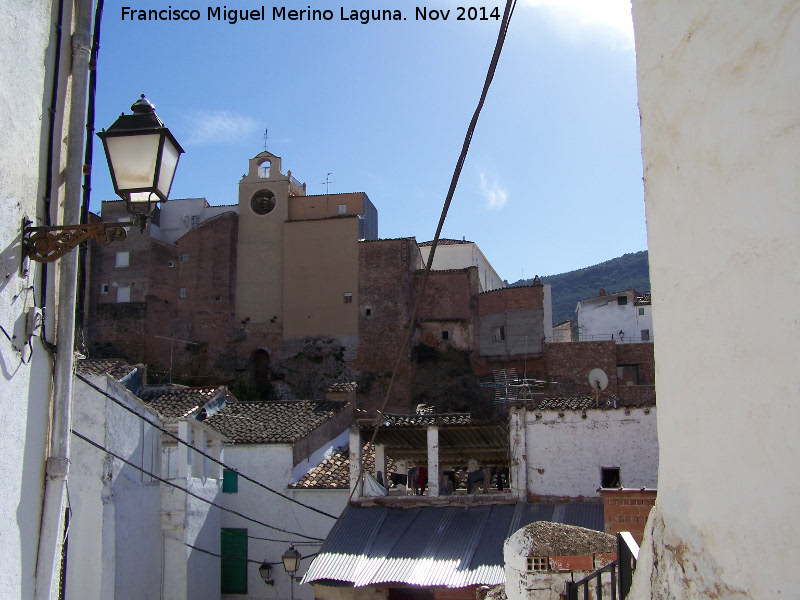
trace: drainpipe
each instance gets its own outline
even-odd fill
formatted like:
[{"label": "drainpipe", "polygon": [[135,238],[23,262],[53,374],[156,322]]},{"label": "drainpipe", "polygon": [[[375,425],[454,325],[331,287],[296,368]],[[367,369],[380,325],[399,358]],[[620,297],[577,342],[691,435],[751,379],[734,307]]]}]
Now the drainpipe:
[{"label": "drainpipe", "polygon": [[[37,558],[35,600],[54,600],[58,598],[65,511],[67,507],[67,481],[69,462],[72,388],[74,364],[74,347],[76,292],[79,252],[65,254],[58,262],[60,275],[57,332],[57,351],[54,369],[54,393],[52,410],[49,454],[47,459],[43,506]],[[63,220],[67,224],[80,223],[81,186],[86,126],[87,93],[91,47],[92,0],[74,0],[75,27],[72,37],[71,90]]]}]

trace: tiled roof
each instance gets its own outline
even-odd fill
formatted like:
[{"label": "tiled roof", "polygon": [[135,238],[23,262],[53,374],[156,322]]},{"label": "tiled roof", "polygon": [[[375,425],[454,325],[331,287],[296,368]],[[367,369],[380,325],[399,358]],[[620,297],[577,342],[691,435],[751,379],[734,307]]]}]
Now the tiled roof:
[{"label": "tiled roof", "polygon": [[142,365],[130,365],[123,359],[83,359],[76,362],[76,371],[83,375],[108,375],[119,381],[123,379]]},{"label": "tiled roof", "polygon": [[168,386],[145,388],[139,391],[139,396],[143,402],[155,410],[166,419],[179,419],[188,416],[212,400],[221,392],[225,390],[224,386],[192,388],[174,385]]},{"label": "tiled roof", "polygon": [[291,443],[301,438],[324,423],[350,403],[343,402],[309,401],[261,402],[248,401],[231,403],[206,420],[206,424],[221,432],[236,443]]},{"label": "tiled roof", "polygon": [[636,305],[651,305],[651,293],[645,293],[635,298],[634,303]]},{"label": "tiled roof", "polygon": [[415,427],[441,425],[469,425],[474,423],[470,413],[447,413],[437,414],[394,415],[384,414],[382,425],[396,427]]},{"label": "tiled roof", "polygon": [[[471,244],[475,242],[465,240],[461,240],[445,238],[440,238],[437,245],[448,245],[467,244]],[[418,243],[418,246],[423,247],[433,246],[433,240],[429,241],[423,242]]]},{"label": "tiled roof", "polygon": [[[350,466],[349,455],[349,449],[346,445],[334,450],[330,457],[326,459],[316,467],[308,472],[297,482],[288,486],[292,488],[313,489],[349,489]],[[366,472],[374,473],[374,450],[370,444],[366,444],[363,449],[362,458]],[[393,461],[387,457],[387,473],[391,473],[397,470]]]},{"label": "tiled roof", "polygon": [[[594,397],[560,397],[558,398],[546,398],[536,403],[535,410],[564,411],[583,411],[589,409],[596,409]],[[612,395],[608,398],[601,397],[599,401],[599,409],[603,410],[624,409],[628,409],[632,408],[628,404],[624,404],[616,397]],[[636,406],[645,408],[650,405],[655,405],[654,401],[648,404],[641,404]]]},{"label": "tiled roof", "polygon": [[331,384],[327,391],[330,392],[348,392],[353,391],[357,389],[357,382],[338,382]]}]

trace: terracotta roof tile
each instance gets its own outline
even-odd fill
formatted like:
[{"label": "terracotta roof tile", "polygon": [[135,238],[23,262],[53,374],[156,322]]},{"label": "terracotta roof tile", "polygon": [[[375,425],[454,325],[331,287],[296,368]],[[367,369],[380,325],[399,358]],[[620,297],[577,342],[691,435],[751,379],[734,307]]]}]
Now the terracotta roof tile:
[{"label": "terracotta roof tile", "polygon": [[139,396],[143,402],[155,410],[166,419],[179,419],[190,415],[211,401],[221,392],[226,391],[225,386],[192,388],[174,385],[172,386],[146,387],[139,391]]},{"label": "terracotta roof tile", "polygon": [[237,443],[291,443],[301,438],[327,421],[350,403],[343,402],[305,401],[256,402],[249,401],[230,403],[204,422]]},{"label": "terracotta roof tile", "polygon": [[[290,488],[315,489],[349,489],[350,466],[349,455],[349,449],[346,445],[334,450],[330,457],[326,459],[316,467],[308,472],[296,483],[290,484]],[[374,472],[374,450],[370,444],[366,444],[363,449],[362,458],[364,462],[366,472]],[[393,461],[387,457],[387,473],[391,473],[397,470]]]},{"label": "terracotta roof tile", "polygon": [[[440,238],[437,245],[448,245],[467,244],[471,244],[475,242],[465,240],[461,240],[445,238]],[[433,240],[429,241],[423,242],[418,243],[418,246],[423,247],[433,246]]]},{"label": "terracotta roof tile", "polygon": [[330,392],[347,392],[354,391],[357,387],[357,382],[338,382],[331,384],[327,391]]},{"label": "terracotta roof tile", "polygon": [[111,359],[83,359],[76,362],[76,371],[83,375],[109,375],[118,381],[124,378],[142,365],[130,365],[124,359],[118,358]]}]

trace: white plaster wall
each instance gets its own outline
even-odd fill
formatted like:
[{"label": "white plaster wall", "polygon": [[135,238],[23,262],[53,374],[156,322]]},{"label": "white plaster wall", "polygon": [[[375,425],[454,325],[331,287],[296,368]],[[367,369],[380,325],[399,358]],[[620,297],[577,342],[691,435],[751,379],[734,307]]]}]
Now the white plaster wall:
[{"label": "white plaster wall", "polygon": [[600,497],[601,467],[619,467],[622,486],[657,488],[658,475],[658,441],[656,431],[656,409],[652,407],[647,409],[638,408],[601,410],[595,409],[587,410],[585,420],[581,411],[526,411],[525,419],[528,492],[532,494],[568,497]]},{"label": "white plaster wall", "polygon": [[192,230],[191,224],[192,216],[198,216],[201,223],[213,217],[226,212],[238,212],[238,205],[228,206],[209,206],[206,198],[183,198],[179,199],[172,199],[160,205],[160,228],[151,227],[151,236],[166,243],[174,244],[182,236]]},{"label": "white plaster wall", "polygon": [[[480,292],[489,291],[505,287],[503,281],[475,243],[466,243],[462,244],[437,245],[432,270],[438,270],[462,269],[474,266],[478,267],[480,283]],[[431,248],[430,245],[419,247],[424,267],[427,263]]]},{"label": "white plaster wall", "polygon": [[[11,336],[17,335],[15,345],[23,339],[24,315],[39,297],[38,288],[42,278],[42,267],[29,264],[27,274],[20,273],[21,255],[20,230],[23,216],[36,222],[44,190],[43,179],[48,120],[47,115],[55,48],[50,43],[56,2],[30,2],[26,0],[4,0],[0,5],[0,104],[0,135],[3,151],[0,155],[0,204],[3,214],[0,224],[0,326]],[[52,358],[42,346],[37,333],[31,347],[18,352],[6,336],[0,332],[0,407],[4,416],[0,441],[0,588],[4,596],[26,600],[33,596],[43,486],[46,440],[52,377]],[[55,167],[57,172],[60,156],[63,120],[69,115],[64,106],[66,92],[63,87],[57,107]],[[66,47],[69,40],[71,2],[67,4],[68,19],[64,26]],[[48,338],[54,342],[53,318],[48,314]],[[60,180],[54,179],[53,197],[57,205]],[[55,290],[52,265],[49,270],[49,291]],[[70,78],[65,66],[62,70],[64,83]]]},{"label": "white plaster wall", "polygon": [[638,339],[641,335],[637,322],[637,310],[633,303],[634,296],[631,291],[628,295],[628,304],[619,306],[617,298],[623,294],[616,294],[583,301],[579,304],[578,317],[578,324],[581,341],[588,341],[600,339],[610,340],[612,335],[614,340],[619,341],[619,330],[623,331],[627,340]]},{"label": "white plaster wall", "polygon": [[[67,582],[67,599],[124,597],[133,589],[137,589],[137,598],[160,598],[160,495],[157,481],[77,438],[72,439],[69,487],[72,512],[69,533]],[[149,471],[158,473],[161,433],[76,378],[73,399],[73,429],[114,453]],[[146,407],[117,381],[103,376],[91,376],[90,381],[148,419],[158,421],[157,414]]]},{"label": "white plaster wall", "polygon": [[800,60],[800,4],[794,0],[747,2],[676,0],[633,0],[654,327],[660,332],[655,348],[661,454],[657,505],[650,517],[635,580],[633,598],[794,598],[800,589],[800,520],[797,515],[800,414],[800,315],[796,298],[800,297],[800,201]]},{"label": "white plaster wall", "polygon": [[[287,495],[338,517],[346,505],[350,490],[291,490],[286,487],[293,480],[292,447],[288,444],[235,444],[225,447],[225,462],[245,474]],[[221,493],[221,503],[226,507],[280,528],[318,538],[324,539],[334,524],[335,520],[305,509],[240,478],[237,494]],[[300,537],[274,531],[223,511],[220,526],[224,528],[248,528],[248,535],[282,541],[276,542],[248,539],[248,558],[260,561],[267,560],[272,563],[280,563],[282,554],[288,549],[291,541],[308,541]],[[258,564],[249,564],[248,569],[248,595],[222,595],[228,599],[261,599],[290,598],[289,578],[280,564],[272,569],[275,587],[266,587],[258,572]],[[314,600],[314,591],[312,586],[294,583],[294,599]],[[308,546],[304,545],[296,547],[304,555],[309,555],[319,550],[319,545]],[[297,576],[304,574],[311,561],[303,560]]]}]

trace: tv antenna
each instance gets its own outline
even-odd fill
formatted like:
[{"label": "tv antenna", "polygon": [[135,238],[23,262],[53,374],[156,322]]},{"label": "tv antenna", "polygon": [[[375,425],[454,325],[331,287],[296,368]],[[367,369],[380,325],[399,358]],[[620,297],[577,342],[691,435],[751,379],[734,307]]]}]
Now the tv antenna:
[{"label": "tv antenna", "polygon": [[265,128],[264,139],[264,149],[265,153],[267,151],[268,141],[268,128]]},{"label": "tv antenna", "polygon": [[594,368],[589,373],[588,378],[589,384],[593,391],[595,398],[595,408],[599,407],[599,399],[600,393],[608,387],[608,377],[602,369],[598,368]]},{"label": "tv antenna", "polygon": [[326,201],[327,201],[329,193],[329,187],[330,183],[336,183],[335,181],[331,181],[329,178],[332,173],[333,172],[328,172],[326,176],[326,181],[321,183],[326,186]]},{"label": "tv antenna", "polygon": [[176,341],[188,344],[194,344],[195,342],[184,340],[175,337],[157,336],[153,336],[159,339],[168,340],[170,341],[170,357],[169,380],[169,385],[172,385],[173,364],[174,344]]}]

